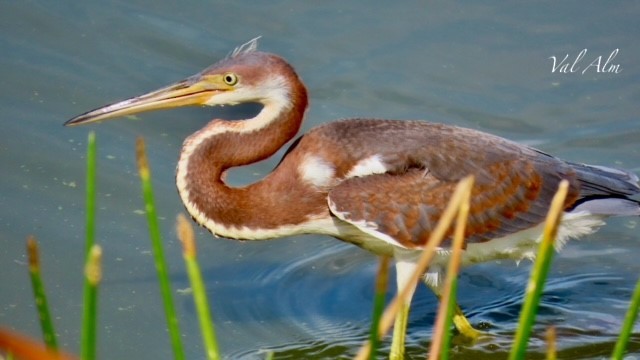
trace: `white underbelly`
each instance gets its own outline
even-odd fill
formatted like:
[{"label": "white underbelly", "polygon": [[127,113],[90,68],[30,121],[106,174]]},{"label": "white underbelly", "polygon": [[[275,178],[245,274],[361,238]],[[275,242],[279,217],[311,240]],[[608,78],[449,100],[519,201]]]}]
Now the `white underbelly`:
[{"label": "white underbelly", "polygon": [[[479,263],[504,259],[511,259],[517,263],[524,259],[534,260],[538,250],[545,224],[540,224],[534,227],[500,238],[493,239],[486,242],[469,244],[462,256],[462,267],[468,266]],[[604,216],[590,214],[586,212],[564,213],[560,224],[555,242],[555,248],[559,251],[569,240],[593,233],[604,224]],[[441,249],[430,265],[424,276],[425,283],[432,288],[438,288],[443,278],[444,272],[448,263],[451,251],[447,249]]]},{"label": "white underbelly", "polygon": [[[544,224],[540,224],[531,228],[514,233],[507,236],[483,242],[468,244],[463,254],[462,266],[467,266],[479,263],[504,259],[511,259],[518,262],[524,259],[534,259],[542,236]],[[359,228],[335,218],[318,221],[308,228],[309,232],[319,232],[336,237],[379,255],[396,256],[396,261],[415,262],[420,255],[422,249],[407,249],[395,242],[391,244],[387,237],[374,237],[375,232],[364,232]],[[584,211],[564,213],[559,227],[555,244],[556,249],[560,250],[569,239],[578,238],[592,233],[604,224],[604,216],[591,214]],[[437,287],[448,263],[451,252],[449,248],[440,248],[429,266],[424,279],[427,284],[433,287]]]},{"label": "white underbelly", "polygon": [[[544,222],[534,227],[500,238],[493,239],[483,243],[478,243],[468,244],[463,256],[463,267],[481,262],[503,259],[511,259],[518,261],[525,259],[534,260],[541,240],[544,227]],[[556,250],[560,250],[568,240],[578,238],[593,233],[600,227],[605,224],[603,220],[604,216],[590,214],[585,212],[578,213],[564,213],[558,231],[555,243]]]},{"label": "white underbelly", "polygon": [[[484,242],[468,244],[463,254],[462,266],[467,266],[479,263],[503,259],[511,259],[518,262],[524,259],[534,260],[542,235],[544,224],[540,224],[531,228],[503,237],[494,239]],[[422,250],[418,249],[413,250],[401,248],[397,243],[391,244],[387,241],[373,236],[343,222],[339,230],[330,235],[335,236],[376,254],[393,256],[395,254],[402,253],[404,259],[411,258],[417,258]],[[590,214],[586,212],[570,213],[564,213],[559,227],[555,245],[556,249],[560,250],[568,240],[591,234],[604,224],[603,216]],[[427,273],[427,278],[434,276],[439,277],[441,272],[445,269],[451,253],[450,249],[440,248]]]}]

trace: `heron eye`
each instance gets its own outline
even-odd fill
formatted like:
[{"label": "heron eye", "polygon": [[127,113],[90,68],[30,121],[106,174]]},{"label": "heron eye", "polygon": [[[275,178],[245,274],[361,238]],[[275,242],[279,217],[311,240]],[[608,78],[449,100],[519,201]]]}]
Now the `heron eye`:
[{"label": "heron eye", "polygon": [[228,85],[232,85],[231,86],[235,85],[238,81],[238,79],[236,75],[232,73],[228,73],[223,76],[223,78],[224,82]]}]

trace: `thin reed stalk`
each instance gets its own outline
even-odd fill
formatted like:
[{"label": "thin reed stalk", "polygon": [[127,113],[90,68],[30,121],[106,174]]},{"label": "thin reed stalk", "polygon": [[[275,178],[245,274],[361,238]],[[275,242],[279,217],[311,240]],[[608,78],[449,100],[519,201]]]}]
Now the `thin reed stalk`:
[{"label": "thin reed stalk", "polygon": [[[96,184],[97,150],[95,132],[89,132],[87,143],[87,152],[86,191],[85,258],[85,264],[89,264],[91,252],[95,245],[96,201]],[[81,341],[81,359],[95,359],[96,355],[95,351],[96,337],[97,289],[95,284],[90,283],[86,276],[83,291],[83,300],[84,302],[83,311]]]},{"label": "thin reed stalk", "polygon": [[546,356],[546,360],[556,360],[557,358],[557,348],[556,344],[557,340],[556,330],[554,326],[551,326],[547,329],[546,334],[547,349]]},{"label": "thin reed stalk", "polygon": [[95,132],[91,131],[88,135],[87,148],[87,159],[86,182],[86,213],[85,256],[88,256],[90,250],[95,242],[96,194],[96,185],[97,149]]},{"label": "thin reed stalk", "polygon": [[97,351],[96,349],[97,339],[97,316],[98,288],[102,278],[102,270],[101,265],[102,251],[99,245],[93,245],[89,252],[85,268],[85,282],[88,286],[85,291],[83,325],[82,330],[81,359],[86,360],[95,359]]},{"label": "thin reed stalk", "polygon": [[385,305],[385,300],[389,276],[389,268],[390,258],[387,256],[381,256],[375,283],[375,290],[373,306],[372,320],[369,340],[371,345],[371,349],[369,357],[370,360],[376,359],[379,347],[380,347],[380,336],[378,332],[379,325]]},{"label": "thin reed stalk", "polygon": [[199,321],[202,336],[208,360],[217,360],[221,358],[220,355],[214,327],[204,284],[199,265],[197,261],[195,237],[192,226],[184,215],[180,214],[177,219],[177,233],[183,247],[183,255],[191,285],[193,292],[193,296]]},{"label": "thin reed stalk", "polygon": [[546,279],[551,263],[554,251],[554,243],[564,206],[569,184],[567,180],[562,180],[559,185],[559,189],[554,196],[546,219],[542,239],[527,287],[525,301],[521,310],[519,323],[514,343],[510,353],[510,360],[524,359],[526,356],[526,351],[529,340]]},{"label": "thin reed stalk", "polygon": [[44,287],[44,283],[41,276],[41,268],[38,244],[34,236],[29,236],[27,240],[27,249],[29,266],[29,270],[36,306],[43,335],[43,339],[47,348],[56,351],[58,350],[57,340],[52,318],[50,314],[46,293]]},{"label": "thin reed stalk", "polygon": [[154,200],[151,178],[151,173],[146,154],[144,141],[141,137],[136,140],[136,155],[139,173],[142,185],[142,190],[152,246],[155,266],[157,273],[163,300],[165,314],[175,360],[176,359],[181,360],[185,358],[184,350],[181,340],[178,319],[175,309],[171,292],[171,286],[168,273],[168,268],[163,250],[160,230]]},{"label": "thin reed stalk", "polygon": [[436,321],[434,328],[434,336],[432,340],[429,359],[434,360],[440,359],[447,360],[449,355],[451,328],[453,320],[453,316],[456,306],[456,301],[457,279],[460,267],[463,247],[465,238],[465,230],[469,212],[471,191],[473,184],[473,176],[469,181],[469,185],[465,187],[459,203],[451,255],[447,270],[447,274],[443,291],[441,295],[439,308]]},{"label": "thin reed stalk", "polygon": [[640,279],[636,285],[633,295],[622,326],[620,334],[618,338],[612,354],[612,359],[617,360],[622,360],[624,356],[625,350],[631,336],[635,322],[637,318],[640,307]]}]

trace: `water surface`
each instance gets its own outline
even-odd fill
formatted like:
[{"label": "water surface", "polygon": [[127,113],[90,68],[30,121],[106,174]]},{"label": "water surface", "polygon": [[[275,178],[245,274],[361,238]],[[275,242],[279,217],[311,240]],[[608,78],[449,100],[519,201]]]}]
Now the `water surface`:
[{"label": "water surface", "polygon": [[[174,186],[174,169],[183,139],[213,117],[240,119],[254,112],[253,108],[185,109],[141,115],[139,120],[124,120],[77,128],[62,128],[63,121],[92,108],[153,89],[196,73],[251,38],[262,34],[261,49],[282,55],[294,65],[310,89],[311,103],[304,129],[338,118],[357,116],[428,120],[471,127],[530,144],[568,160],[628,168],[640,174],[640,89],[639,4],[631,2],[540,2],[508,6],[500,1],[453,4],[432,2],[336,1],[308,4],[302,2],[186,1],[172,4],[147,1],[29,1],[0,3],[0,162],[2,166],[0,205],[0,324],[38,337],[39,330],[25,266],[24,237],[34,233],[41,242],[46,283],[61,343],[69,350],[78,352],[81,307],[84,201],[84,162],[87,131],[97,131],[99,151],[98,240],[104,248],[105,277],[100,300],[100,357],[150,359],[171,357],[146,230],[133,154],[135,136],[146,138],[182,330],[189,358],[204,357],[191,298],[178,291],[189,287],[173,228],[175,215],[183,210]],[[198,244],[222,350],[227,358],[261,358],[263,349],[275,349],[279,358],[337,358],[352,355],[367,334],[376,259],[363,251],[319,235],[256,243],[217,239],[200,230]],[[568,245],[555,260],[532,347],[542,352],[544,328],[556,325],[563,359],[603,358],[609,354],[639,272],[640,237],[636,219],[615,219],[598,233]],[[516,327],[521,295],[531,264],[505,261],[468,268],[461,274],[459,301],[474,324],[484,325],[495,338],[474,347],[457,347],[456,358],[504,358]],[[410,354],[422,359],[427,348],[437,301],[425,288],[417,292],[410,324]],[[232,172],[231,181],[238,184],[258,180],[274,167],[282,153],[269,160]],[[583,48],[588,50],[578,72],[553,72],[551,56],[573,60]],[[620,64],[621,73],[602,73],[586,66],[601,55],[603,63],[615,49],[620,49],[612,64]],[[640,338],[635,335],[631,348],[640,352]]]}]

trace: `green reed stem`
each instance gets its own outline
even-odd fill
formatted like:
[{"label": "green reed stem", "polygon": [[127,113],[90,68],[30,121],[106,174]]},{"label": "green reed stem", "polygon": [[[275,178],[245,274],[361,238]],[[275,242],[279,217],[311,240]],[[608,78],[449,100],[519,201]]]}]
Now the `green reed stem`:
[{"label": "green reed stem", "polygon": [[637,318],[640,307],[640,279],[636,285],[634,292],[632,296],[630,305],[627,311],[623,325],[612,355],[612,359],[617,360],[622,360],[624,355],[625,350],[633,330],[634,324]]},{"label": "green reed stem", "polygon": [[178,236],[183,246],[183,256],[185,261],[188,274],[193,292],[193,297],[197,312],[206,353],[209,360],[217,360],[221,358],[216,338],[214,326],[211,315],[205,287],[198,262],[196,252],[195,237],[192,226],[184,215],[180,214],[177,220],[177,230]]},{"label": "green reed stem", "polygon": [[[86,224],[85,253],[85,264],[89,263],[90,250],[94,247],[95,241],[96,194],[96,139],[95,132],[90,132],[88,136],[87,149],[86,195]],[[83,293],[83,302],[84,300],[81,341],[81,359],[95,359],[96,355],[95,351],[96,337],[96,319],[97,291],[95,285],[93,285],[85,278]]]},{"label": "green reed stem", "polygon": [[564,207],[564,203],[568,190],[568,181],[562,180],[557,191],[553,198],[546,220],[542,239],[526,291],[526,297],[520,314],[520,318],[515,340],[509,358],[510,360],[525,359],[527,347],[543,290],[545,281],[548,273],[553,255],[555,239],[558,227]]},{"label": "green reed stem", "polygon": [[181,340],[178,319],[171,294],[171,287],[168,272],[168,268],[162,247],[162,243],[157,214],[155,209],[153,191],[151,181],[151,175],[147,157],[145,151],[145,144],[142,138],[136,139],[136,154],[138,165],[139,173],[141,180],[146,212],[153,252],[155,265],[160,285],[164,306],[165,313],[175,359],[183,360],[185,356]]},{"label": "green reed stem", "polygon": [[[451,279],[450,288],[450,295],[448,299],[447,305],[447,311],[444,324],[442,336],[442,344],[440,352],[440,360],[449,360],[449,351],[451,347],[451,329],[453,325],[453,318],[457,304],[457,276]],[[440,305],[444,307],[444,303]]]},{"label": "green reed stem", "polygon": [[86,223],[85,256],[88,256],[88,254],[95,241],[95,229],[96,207],[96,152],[97,154],[96,145],[96,139],[95,132],[91,131],[88,136],[87,151],[86,193]]},{"label": "green reed stem", "polygon": [[381,256],[380,262],[376,278],[372,320],[370,332],[370,345],[371,347],[369,355],[369,359],[373,360],[377,358],[378,350],[380,346],[380,338],[379,325],[385,306],[385,298],[388,285],[389,271],[389,264],[390,260],[388,256]]},{"label": "green reed stem", "polygon": [[102,251],[99,245],[93,245],[90,249],[85,267],[85,283],[89,285],[85,287],[84,305],[81,352],[81,359],[87,360],[96,358],[97,320],[98,287],[102,277],[101,261],[102,257]]},{"label": "green reed stem", "polygon": [[50,313],[46,294],[43,281],[41,275],[40,259],[39,255],[38,244],[36,240],[33,236],[29,236],[27,240],[27,249],[29,264],[29,272],[30,276],[40,323],[43,334],[43,338],[47,348],[56,351],[58,350],[56,335],[52,319]]}]

